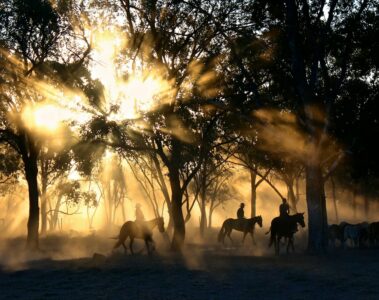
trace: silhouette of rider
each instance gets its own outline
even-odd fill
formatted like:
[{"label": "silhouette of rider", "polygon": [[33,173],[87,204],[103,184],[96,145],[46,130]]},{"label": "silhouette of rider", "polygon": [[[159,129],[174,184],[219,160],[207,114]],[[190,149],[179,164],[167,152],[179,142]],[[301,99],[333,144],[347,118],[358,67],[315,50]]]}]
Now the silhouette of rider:
[{"label": "silhouette of rider", "polygon": [[[289,222],[289,215],[290,207],[285,197],[282,199],[282,203],[279,207],[280,217],[282,221],[284,224],[288,224]],[[292,228],[293,232],[297,232],[298,231],[297,226],[297,224],[295,223]]]},{"label": "silhouette of rider", "polygon": [[237,217],[238,219],[242,219],[246,218],[244,216],[244,208],[245,204],[243,202],[242,204],[241,202],[240,207],[237,211]]},{"label": "silhouette of rider", "polygon": [[136,217],[136,221],[141,222],[145,221],[145,218],[141,209],[141,204],[137,203],[136,205],[135,216]]},{"label": "silhouette of rider", "polygon": [[244,214],[244,208],[245,204],[243,203],[241,203],[239,209],[237,211],[237,217],[239,221],[239,225],[241,228],[244,224],[243,220],[245,219]]},{"label": "silhouette of rider", "polygon": [[280,204],[279,209],[280,217],[285,218],[287,218],[289,215],[290,206],[289,205],[287,202],[286,198],[283,198],[282,200],[282,204]]}]

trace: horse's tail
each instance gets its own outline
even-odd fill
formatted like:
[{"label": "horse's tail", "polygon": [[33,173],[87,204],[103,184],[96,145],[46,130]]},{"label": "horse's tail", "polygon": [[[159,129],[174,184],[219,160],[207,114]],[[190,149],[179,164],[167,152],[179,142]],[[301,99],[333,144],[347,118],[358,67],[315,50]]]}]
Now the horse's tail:
[{"label": "horse's tail", "polygon": [[122,243],[123,242],[119,239],[116,243],[113,248],[114,249],[118,248]]},{"label": "horse's tail", "polygon": [[225,225],[225,221],[222,226],[218,235],[218,242],[222,242],[224,237]]}]

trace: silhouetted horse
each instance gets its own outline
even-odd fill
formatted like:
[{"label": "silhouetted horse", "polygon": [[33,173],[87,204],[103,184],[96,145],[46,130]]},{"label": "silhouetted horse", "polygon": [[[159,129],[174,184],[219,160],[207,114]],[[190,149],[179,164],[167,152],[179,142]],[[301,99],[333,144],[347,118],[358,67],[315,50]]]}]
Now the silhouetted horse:
[{"label": "silhouetted horse", "polygon": [[371,246],[373,246],[379,243],[379,222],[372,222],[369,226],[369,237]]},{"label": "silhouetted horse", "polygon": [[346,223],[344,227],[343,242],[344,247],[347,240],[350,239],[353,247],[362,247],[364,243],[368,239],[369,235],[369,225],[366,221],[358,224],[350,224]]},{"label": "silhouetted horse", "polygon": [[337,247],[336,246],[336,241],[339,241],[341,246],[342,246],[343,240],[343,231],[341,230],[341,226],[336,224],[332,224],[328,226],[328,239],[333,248]]},{"label": "silhouetted horse", "polygon": [[154,227],[158,226],[159,231],[163,233],[165,231],[164,226],[164,221],[162,217],[161,217],[148,221],[129,221],[123,224],[120,230],[119,236],[117,238],[118,240],[113,249],[118,248],[121,244],[124,248],[126,254],[127,248],[125,242],[128,237],[130,238],[130,245],[129,245],[131,253],[134,254],[132,246],[135,238],[140,239],[144,239],[147,250],[150,255],[151,251],[148,243],[154,243],[152,236],[152,231]]},{"label": "silhouetted horse", "polygon": [[304,217],[304,213],[297,213],[297,214],[289,216],[285,218],[281,217],[277,217],[272,220],[270,230],[265,234],[271,233],[269,246],[270,248],[273,242],[275,246],[275,254],[279,256],[280,248],[279,250],[280,245],[280,241],[282,237],[288,238],[287,253],[289,252],[289,247],[291,246],[294,252],[295,251],[294,247],[293,238],[294,233],[297,231],[297,224],[299,224],[303,227],[305,227]]},{"label": "silhouetted horse", "polygon": [[223,243],[224,245],[225,243],[225,236],[227,235],[232,242],[233,244],[233,241],[230,235],[233,229],[239,231],[243,232],[243,238],[242,243],[243,243],[248,232],[251,236],[254,243],[255,243],[254,238],[254,227],[257,222],[261,228],[262,226],[262,218],[261,216],[257,216],[249,219],[234,219],[230,218],[224,221],[219,233],[218,237],[218,241]]}]

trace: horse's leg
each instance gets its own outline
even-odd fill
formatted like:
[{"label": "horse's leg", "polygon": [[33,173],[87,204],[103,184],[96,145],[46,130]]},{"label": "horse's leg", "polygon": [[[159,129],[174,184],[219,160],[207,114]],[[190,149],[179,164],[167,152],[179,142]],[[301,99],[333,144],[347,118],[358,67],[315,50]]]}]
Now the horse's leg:
[{"label": "horse's leg", "polygon": [[226,233],[232,243],[233,245],[234,243],[234,242],[232,238],[231,239],[231,234],[232,230],[231,229],[226,232],[228,233]]},{"label": "horse's leg", "polygon": [[150,247],[149,246],[149,242],[147,238],[144,239],[147,250],[149,257],[151,254]]},{"label": "horse's leg", "polygon": [[153,239],[152,240],[152,236],[148,236],[150,237],[146,240],[145,241],[146,246],[148,249],[150,256],[154,250],[155,252],[155,243]]},{"label": "horse's leg", "polygon": [[244,231],[243,234],[242,244],[244,244],[245,239],[247,234],[247,231]]},{"label": "horse's leg", "polygon": [[124,253],[127,254],[127,248],[125,244],[125,239],[122,243],[124,249]]},{"label": "horse's leg", "polygon": [[134,255],[133,247],[131,246],[133,246],[134,238],[135,237],[131,238],[133,237],[130,237],[130,246],[129,244],[130,250],[132,255]]},{"label": "horse's leg", "polygon": [[277,255],[278,257],[279,253],[279,242],[278,237],[275,236],[275,242],[274,240],[275,246],[275,255]]},{"label": "horse's leg", "polygon": [[278,239],[276,235],[274,237],[274,243],[275,255],[278,255]]},{"label": "horse's leg", "polygon": [[254,247],[256,244],[256,242],[254,236],[254,231],[251,231],[250,233]]},{"label": "horse's leg", "polygon": [[347,248],[348,246],[348,240],[349,239],[345,238],[343,240],[343,249]]},{"label": "horse's leg", "polygon": [[280,249],[281,237],[279,236],[277,236],[277,241],[276,245],[277,243],[276,255],[278,255],[278,257],[280,253]]},{"label": "horse's leg", "polygon": [[152,238],[151,236],[149,239],[149,240],[151,247],[151,251],[155,251],[156,250],[155,243],[155,242]]},{"label": "horse's leg", "polygon": [[294,248],[293,237],[289,237],[288,240],[287,249],[287,253],[288,255],[291,247],[293,252],[295,251]]}]

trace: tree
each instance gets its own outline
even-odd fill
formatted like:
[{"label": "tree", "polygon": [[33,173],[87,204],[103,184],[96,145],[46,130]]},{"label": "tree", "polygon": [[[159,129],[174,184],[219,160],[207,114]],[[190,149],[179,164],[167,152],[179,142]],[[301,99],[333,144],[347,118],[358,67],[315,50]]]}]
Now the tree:
[{"label": "tree", "polygon": [[9,61],[18,57],[8,52],[0,52],[1,65],[4,71],[2,78],[2,97],[3,107],[0,140],[9,144],[19,153],[23,161],[25,174],[29,189],[29,213],[27,245],[32,249],[38,248],[38,237],[39,215],[37,174],[38,170],[37,162],[39,151],[39,142],[34,138],[32,133],[22,124],[10,123],[6,116],[6,112],[19,112],[26,100],[32,101],[35,96],[25,84],[27,80],[23,80],[24,74],[29,75],[37,66],[41,65],[54,49],[55,43],[60,33],[59,18],[47,1],[7,1],[3,6],[0,18],[2,26],[0,30],[2,34],[1,39],[3,44],[20,55],[20,62],[23,66],[14,65]]},{"label": "tree", "polygon": [[208,221],[208,228],[212,228],[212,217],[214,212],[219,206],[223,206],[227,201],[234,200],[238,200],[238,195],[239,196],[237,191],[233,185],[228,184],[228,180],[232,179],[233,171],[232,167],[226,163],[221,165],[220,166],[213,176],[212,180],[210,180],[210,184],[207,190],[207,196],[209,200]]},{"label": "tree", "polygon": [[47,205],[49,201],[47,198],[48,189],[56,183],[61,177],[65,175],[67,176],[69,171],[72,169],[73,165],[72,154],[67,144],[65,149],[57,149],[52,145],[54,141],[52,138],[49,142],[45,142],[41,148],[38,160],[40,175],[39,179],[40,185],[41,215],[41,234],[45,234],[47,227]]},{"label": "tree", "polygon": [[[284,19],[291,64],[291,71],[299,105],[298,116],[307,134],[309,147],[313,150],[311,158],[307,160],[305,165],[307,202],[308,206],[309,232],[308,249],[312,252],[326,251],[327,243],[327,227],[326,204],[324,188],[324,175],[322,170],[323,148],[328,140],[328,135],[333,119],[333,105],[340,95],[345,83],[349,80],[349,74],[354,74],[354,67],[351,63],[354,53],[360,46],[351,43],[351,39],[360,31],[362,22],[370,12],[370,6],[368,0],[348,5],[335,1],[331,1],[327,18],[323,12],[325,3],[311,2],[297,3],[293,0],[286,0],[284,8]],[[331,60],[337,61],[335,65],[330,64]],[[342,48],[340,42],[344,44]]]},{"label": "tree", "polygon": [[38,160],[43,141],[46,137],[42,131],[37,132],[31,116],[27,114],[27,109],[33,109],[36,104],[46,101],[50,93],[45,85],[46,75],[52,75],[49,69],[44,67],[48,59],[63,57],[59,49],[63,42],[61,38],[65,32],[70,31],[70,27],[64,18],[55,11],[50,2],[45,0],[31,1],[8,0],[1,4],[0,19],[0,43],[2,47],[0,54],[0,63],[2,71],[0,82],[1,111],[0,142],[9,144],[20,156],[23,162],[24,171],[29,190],[29,213],[27,243],[28,247],[32,249],[38,248],[39,209],[38,176]]}]

